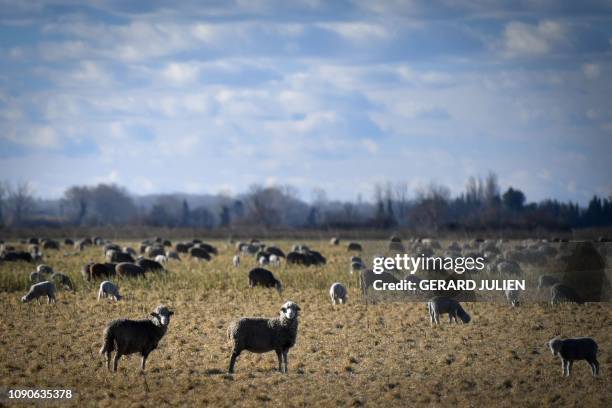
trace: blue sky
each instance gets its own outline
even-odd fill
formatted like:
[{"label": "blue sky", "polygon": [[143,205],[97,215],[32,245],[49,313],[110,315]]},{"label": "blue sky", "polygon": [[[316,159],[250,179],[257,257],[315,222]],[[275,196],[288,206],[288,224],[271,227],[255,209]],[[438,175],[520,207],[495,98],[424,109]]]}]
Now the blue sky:
[{"label": "blue sky", "polygon": [[314,188],[325,188],[330,198],[353,199],[359,194],[370,199],[374,182],[406,182],[413,189],[434,182],[447,185],[454,194],[463,190],[468,177],[496,172],[503,187],[521,187],[530,201],[551,197],[585,203],[593,194],[612,195],[612,1],[449,1],[321,1],[317,0],[281,1],[248,0],[195,2],[56,1],[38,0],[23,2],[0,0],[0,171],[3,179],[29,181],[38,196],[55,198],[71,185],[115,182],[138,194],[181,191],[193,193],[242,192],[252,184],[294,184],[306,200]]}]

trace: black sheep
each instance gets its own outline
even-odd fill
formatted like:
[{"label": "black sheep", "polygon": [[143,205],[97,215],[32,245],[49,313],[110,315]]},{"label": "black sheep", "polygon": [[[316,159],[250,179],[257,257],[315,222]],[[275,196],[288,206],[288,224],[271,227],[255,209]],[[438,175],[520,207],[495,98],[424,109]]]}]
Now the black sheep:
[{"label": "black sheep", "polygon": [[248,276],[249,280],[249,286],[251,287],[260,286],[268,288],[276,288],[279,293],[282,293],[283,288],[281,282],[274,276],[272,272],[263,268],[255,268],[250,271]]},{"label": "black sheep", "polygon": [[170,318],[174,313],[164,306],[160,305],[151,313],[152,319],[137,320],[121,319],[110,322],[104,331],[103,338],[103,345],[100,351],[100,355],[106,355],[107,367],[110,370],[111,355],[113,351],[117,351],[114,358],[113,370],[116,373],[119,360],[123,355],[128,355],[136,353],[140,353],[142,357],[141,364],[141,370],[145,371],[145,365],[147,357],[153,350],[157,348],[159,342],[167,332]]}]

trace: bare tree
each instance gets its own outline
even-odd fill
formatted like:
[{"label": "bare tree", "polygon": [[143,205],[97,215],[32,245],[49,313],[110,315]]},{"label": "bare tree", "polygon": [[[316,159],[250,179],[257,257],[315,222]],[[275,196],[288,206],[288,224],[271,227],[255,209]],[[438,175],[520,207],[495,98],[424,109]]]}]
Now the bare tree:
[{"label": "bare tree", "polygon": [[21,182],[13,187],[9,186],[7,198],[7,206],[11,216],[11,224],[16,225],[20,225],[28,216],[34,205],[34,201],[31,190],[27,182]]},{"label": "bare tree", "polygon": [[405,182],[399,182],[395,184],[394,193],[394,197],[397,207],[398,212],[397,217],[400,222],[404,221],[406,217],[408,209],[408,184]]}]

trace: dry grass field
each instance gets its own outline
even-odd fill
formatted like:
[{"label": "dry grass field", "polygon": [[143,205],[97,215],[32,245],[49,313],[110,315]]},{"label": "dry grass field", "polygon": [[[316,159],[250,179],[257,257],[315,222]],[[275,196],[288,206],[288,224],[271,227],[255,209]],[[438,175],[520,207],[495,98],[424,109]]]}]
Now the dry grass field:
[{"label": "dry grass field", "polygon": [[[550,307],[543,303],[529,303],[514,309],[502,302],[464,304],[473,319],[471,324],[430,326],[425,304],[394,301],[366,305],[361,302],[356,278],[348,273],[348,256],[344,247],[331,247],[324,241],[307,242],[312,248],[320,250],[329,260],[323,268],[281,267],[275,271],[286,287],[282,297],[274,290],[248,289],[246,274],[255,262],[246,258],[238,269],[230,266],[234,248],[219,240],[220,255],[210,262],[170,261],[167,273],[142,279],[117,281],[125,298],[124,302],[96,301],[98,282],[88,283],[79,276],[82,265],[90,260],[103,260],[102,249],[97,246],[76,254],[72,248],[45,252],[45,263],[70,276],[78,287],[75,293],[60,291],[56,305],[18,302],[27,289],[32,265],[17,263],[0,264],[0,331],[0,388],[72,389],[75,397],[68,401],[53,401],[52,405],[105,406],[209,405],[214,406],[457,406],[561,406],[612,407],[612,307],[609,303]],[[276,372],[276,354],[241,354],[234,375],[226,375],[230,351],[224,335],[230,321],[241,316],[276,316],[280,305],[290,298],[302,308],[297,345],[289,353],[289,374]],[[167,334],[149,358],[145,376],[140,373],[139,356],[124,357],[116,374],[108,372],[99,354],[105,323],[118,317],[143,318],[160,302],[176,311]],[[562,378],[560,360],[552,355],[544,344],[555,335],[571,336],[592,335],[599,343],[600,376],[594,379],[586,362],[576,362],[571,378]],[[328,287],[337,280],[350,286],[349,304],[333,307],[329,299]],[[286,251],[292,242],[276,241]],[[0,406],[13,404],[5,398]]]}]

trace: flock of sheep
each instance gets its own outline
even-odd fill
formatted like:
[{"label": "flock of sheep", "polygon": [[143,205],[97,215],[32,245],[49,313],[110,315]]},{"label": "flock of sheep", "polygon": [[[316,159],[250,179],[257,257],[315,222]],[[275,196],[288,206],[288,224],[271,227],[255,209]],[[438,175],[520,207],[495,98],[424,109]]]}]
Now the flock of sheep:
[{"label": "flock of sheep", "polygon": [[[103,279],[99,286],[98,299],[109,298],[118,301],[122,299],[118,286],[111,280],[116,277],[127,278],[144,276],[148,273],[163,273],[169,259],[181,259],[180,254],[199,260],[209,260],[219,252],[216,247],[198,240],[178,243],[173,247],[170,241],[159,238],[143,241],[138,252],[131,247],[121,247],[98,238],[75,241],[66,240],[65,245],[72,245],[79,250],[91,245],[100,245],[103,249],[105,262],[90,262],[82,268],[83,279],[89,281]],[[429,256],[438,253],[448,256],[465,256],[483,254],[488,262],[487,272],[508,276],[522,275],[521,263],[538,265],[559,255],[558,250],[545,242],[535,242],[508,248],[500,241],[473,241],[462,246],[453,241],[445,250],[436,240],[414,240],[405,244],[397,237],[393,237],[388,244],[388,251],[417,253]],[[236,360],[244,350],[256,353],[277,352],[279,372],[288,372],[287,353],[296,343],[300,306],[288,300],[281,307],[279,316],[274,318],[243,317],[231,323],[226,335],[232,346],[228,372],[234,372]],[[104,330],[101,354],[106,357],[107,366],[110,371],[112,353],[115,352],[112,369],[116,371],[121,356],[138,353],[142,356],[141,370],[145,369],[146,359],[166,333],[173,313],[168,307],[159,304],[148,319],[140,320],[120,319],[110,322]],[[275,246],[269,246],[257,240],[236,243],[232,264],[237,268],[245,257],[254,258],[258,266],[248,272],[249,287],[259,286],[283,291],[283,283],[266,266],[278,267],[283,259],[289,265],[314,266],[326,265],[326,259],[320,252],[312,250],[305,245],[294,245],[287,254]],[[590,337],[564,339],[554,338],[548,344],[551,352],[562,359],[563,374],[569,376],[573,361],[585,360],[590,364],[593,376],[598,375],[597,343]],[[50,266],[41,263],[30,276],[32,285],[20,301],[27,302],[46,297],[49,304],[55,302],[58,287],[72,291],[75,287],[68,276],[54,271]],[[440,315],[448,314],[450,321],[469,323],[471,319],[458,300],[448,296],[433,296],[426,301],[431,325],[440,324]],[[41,249],[59,249],[58,241],[32,239],[26,242],[30,245],[29,251],[18,251],[13,247],[3,243],[1,261],[34,261],[43,259]],[[563,284],[555,276],[541,275],[538,282],[538,290],[550,286],[552,304],[566,301],[584,303],[574,289]],[[398,280],[392,273],[373,274],[360,257],[354,255],[350,260],[350,273],[357,273],[364,296],[375,279],[391,281]],[[335,281],[328,290],[332,305],[347,304],[348,291],[345,285]],[[513,307],[520,304],[520,292],[506,290],[505,295]],[[347,245],[348,252],[361,252],[364,248],[358,243],[352,242]],[[422,280],[415,275],[407,275],[407,280]],[[339,239],[333,237],[330,245],[339,245]]]}]

